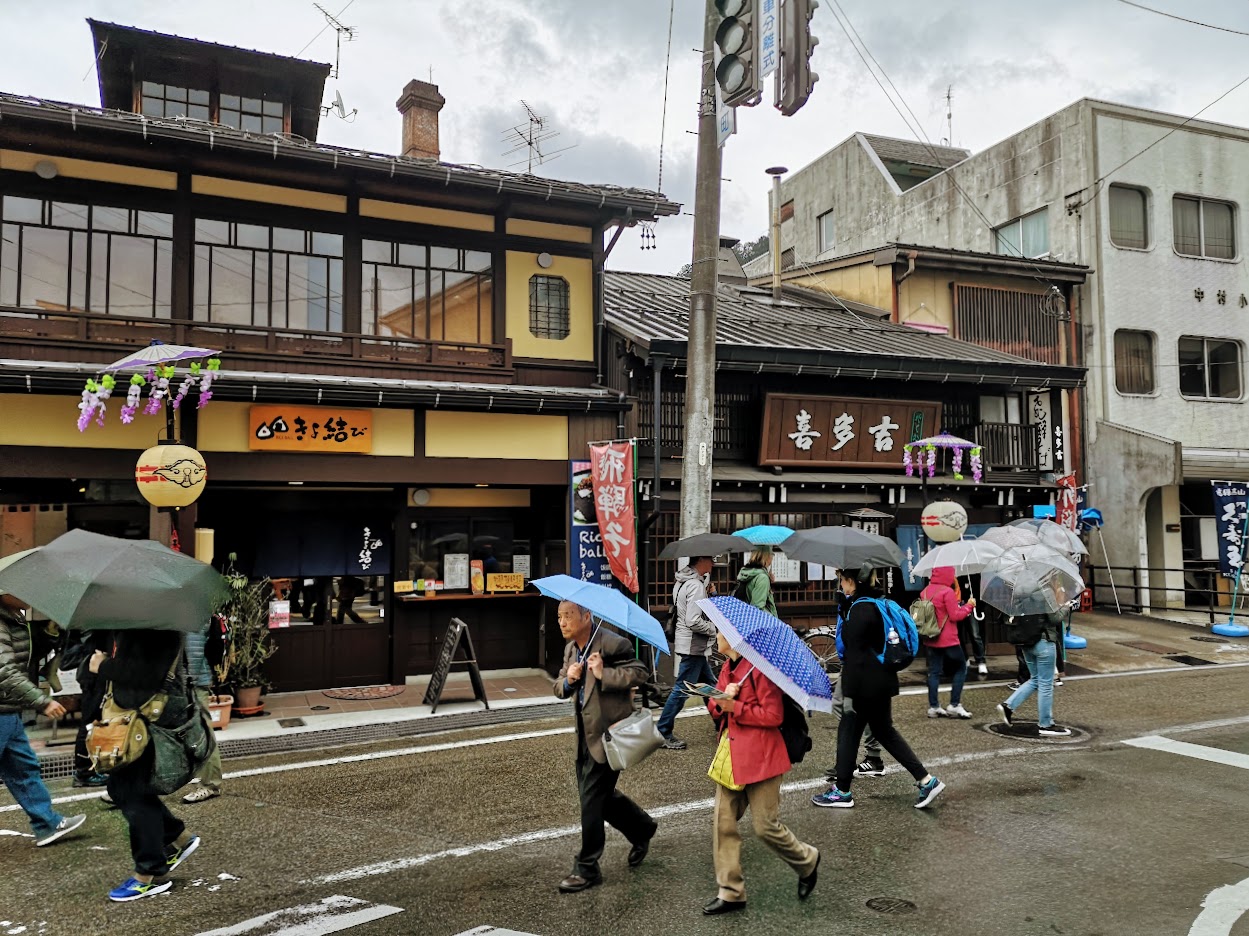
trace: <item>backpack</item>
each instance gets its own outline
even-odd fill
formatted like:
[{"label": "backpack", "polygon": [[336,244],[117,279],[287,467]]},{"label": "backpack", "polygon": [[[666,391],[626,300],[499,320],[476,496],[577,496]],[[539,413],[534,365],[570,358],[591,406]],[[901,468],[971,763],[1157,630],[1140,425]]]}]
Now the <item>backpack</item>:
[{"label": "backpack", "polygon": [[877,660],[885,669],[896,672],[906,669],[913,661],[919,649],[919,634],[915,622],[907,611],[890,599],[874,598],[864,598],[859,600],[872,602],[879,610],[885,630],[885,639],[883,651],[876,655]]},{"label": "backpack", "polygon": [[750,590],[746,580],[739,579],[731,597],[750,605]]},{"label": "backpack", "polygon": [[793,765],[800,763],[806,754],[812,747],[812,741],[809,734],[809,728],[805,713],[796,701],[782,693],[783,711],[783,719],[780,729],[785,746],[788,758]]},{"label": "backpack", "polygon": [[921,597],[910,604],[909,613],[915,624],[920,638],[929,639],[937,638],[943,628],[943,624],[939,619],[934,606],[930,600]]},{"label": "backpack", "polygon": [[669,614],[662,624],[664,634],[670,646],[674,643],[675,639],[676,628],[678,620],[678,604],[674,597]]},{"label": "backpack", "polygon": [[1050,616],[1042,614],[1013,616],[1006,619],[1005,630],[1009,643],[1019,647],[1028,647],[1033,645],[1043,638],[1048,638],[1053,627]]}]

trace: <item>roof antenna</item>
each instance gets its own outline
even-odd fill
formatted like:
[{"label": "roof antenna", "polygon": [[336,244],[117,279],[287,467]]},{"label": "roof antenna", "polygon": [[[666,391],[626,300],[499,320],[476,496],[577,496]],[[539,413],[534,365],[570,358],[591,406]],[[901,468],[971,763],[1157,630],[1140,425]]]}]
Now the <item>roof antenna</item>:
[{"label": "roof antenna", "polygon": [[503,154],[505,158],[526,150],[528,155],[507,166],[513,168],[527,163],[527,173],[532,173],[535,162],[539,165],[557,158],[561,154],[575,147],[577,143],[557,150],[544,150],[543,145],[558,137],[560,133],[547,127],[547,118],[539,115],[522,99],[521,104],[526,110],[527,120],[503,132],[504,141],[513,147]]},{"label": "roof antenna", "polygon": [[952,84],[947,86],[947,92],[945,97],[947,106],[947,136],[944,144],[953,148],[954,144],[952,133]]},{"label": "roof antenna", "polygon": [[339,76],[341,42],[345,36],[348,43],[356,38],[356,29],[342,23],[331,13],[318,3],[313,3],[314,7],[325,17],[328,25],[336,30],[336,45],[335,64],[330,74],[331,79],[337,80]]}]

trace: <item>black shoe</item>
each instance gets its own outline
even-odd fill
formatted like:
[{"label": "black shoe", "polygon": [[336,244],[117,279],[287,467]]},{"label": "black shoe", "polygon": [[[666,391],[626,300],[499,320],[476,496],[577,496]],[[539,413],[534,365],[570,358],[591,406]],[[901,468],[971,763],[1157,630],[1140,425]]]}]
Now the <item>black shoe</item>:
[{"label": "black shoe", "polygon": [[574,874],[565,878],[559,883],[558,888],[561,893],[577,893],[598,885],[602,883],[602,877],[587,878]]},{"label": "black shoe", "polygon": [[798,898],[803,901],[810,895],[816,884],[819,864],[821,856],[817,850],[817,861],[810,875],[800,878],[798,884]]},{"label": "black shoe", "polygon": [[746,907],[746,901],[726,901],[718,897],[703,906],[702,910],[703,914],[708,915],[719,915],[744,910]]},{"label": "black shoe", "polygon": [[665,749],[678,751],[687,749],[687,743],[673,736],[669,736],[663,740],[662,747]]},{"label": "black shoe", "polygon": [[1013,709],[1005,702],[997,704],[997,709],[1005,725],[1012,726]]},{"label": "black shoe", "polygon": [[1056,724],[1038,728],[1039,735],[1049,737],[1067,737],[1073,734],[1070,728]]},{"label": "black shoe", "polygon": [[635,868],[641,865],[648,854],[651,841],[656,833],[658,828],[657,823],[652,829],[650,833],[644,841],[634,844],[629,853],[627,861],[630,868]]},{"label": "black shoe", "polygon": [[864,776],[879,777],[885,775],[885,768],[882,760],[878,758],[865,757],[862,763],[857,766],[854,772],[855,776]]},{"label": "black shoe", "polygon": [[96,788],[106,786],[108,782],[108,778],[100,774],[92,774],[84,776],[74,775],[72,782],[72,787],[77,788]]}]

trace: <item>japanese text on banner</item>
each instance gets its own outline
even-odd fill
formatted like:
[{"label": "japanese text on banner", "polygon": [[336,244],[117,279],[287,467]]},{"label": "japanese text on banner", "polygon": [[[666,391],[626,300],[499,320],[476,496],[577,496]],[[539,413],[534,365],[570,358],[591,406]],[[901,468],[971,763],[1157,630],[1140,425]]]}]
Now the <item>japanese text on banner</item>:
[{"label": "japanese text on banner", "polygon": [[1228,578],[1237,578],[1242,572],[1249,543],[1246,536],[1246,520],[1249,515],[1249,484],[1242,482],[1231,482],[1214,480],[1212,484],[1216,528],[1219,545],[1219,565],[1221,574]]},{"label": "japanese text on banner", "polygon": [[625,442],[590,447],[593,495],[598,524],[611,571],[629,591],[635,593],[639,591],[634,500],[633,444]]}]

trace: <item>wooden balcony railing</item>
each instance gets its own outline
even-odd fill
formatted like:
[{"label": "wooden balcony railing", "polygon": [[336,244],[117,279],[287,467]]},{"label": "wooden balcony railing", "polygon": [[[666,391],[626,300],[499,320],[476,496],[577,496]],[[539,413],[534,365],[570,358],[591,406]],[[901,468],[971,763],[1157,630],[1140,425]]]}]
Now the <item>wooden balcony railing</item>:
[{"label": "wooden balcony railing", "polygon": [[76,345],[97,349],[103,345],[134,349],[156,339],[166,343],[215,348],[230,353],[235,360],[250,358],[259,361],[296,357],[327,362],[352,363],[386,367],[417,367],[500,372],[512,370],[510,342],[487,344],[351,334],[299,329],[279,329],[256,326],[109,316],[84,313],[0,308],[0,339]]},{"label": "wooden balcony railing", "polygon": [[1034,472],[1040,469],[1038,430],[1036,426],[1010,423],[981,423],[976,427],[976,440],[982,447],[982,461],[985,468],[993,470]]}]

